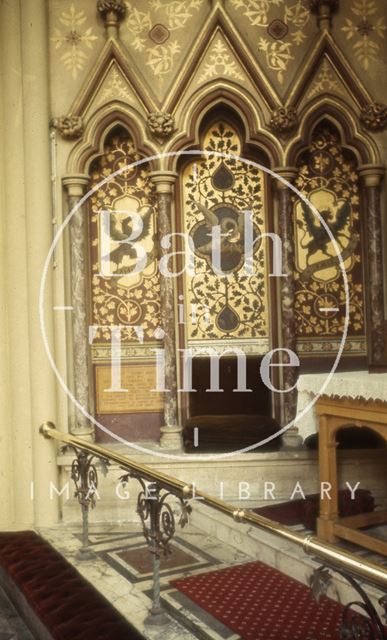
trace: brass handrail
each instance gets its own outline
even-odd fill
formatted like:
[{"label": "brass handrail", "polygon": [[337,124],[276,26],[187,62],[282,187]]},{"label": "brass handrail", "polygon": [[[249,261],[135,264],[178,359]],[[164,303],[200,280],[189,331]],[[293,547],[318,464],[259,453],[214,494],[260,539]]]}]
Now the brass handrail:
[{"label": "brass handrail", "polygon": [[238,508],[199,490],[194,486],[138,463],[97,444],[85,441],[70,434],[58,431],[51,422],[45,422],[40,428],[40,432],[44,437],[58,440],[118,464],[122,469],[136,473],[146,480],[157,483],[165,489],[176,493],[186,499],[194,497],[209,506],[241,523],[247,523],[285,539],[302,548],[306,554],[315,556],[330,565],[346,569],[353,574],[369,582],[377,584],[382,587],[387,588],[387,570],[381,566],[358,557],[332,544],[326,542],[313,535],[303,535],[288,528],[277,522],[256,514],[251,511]]}]

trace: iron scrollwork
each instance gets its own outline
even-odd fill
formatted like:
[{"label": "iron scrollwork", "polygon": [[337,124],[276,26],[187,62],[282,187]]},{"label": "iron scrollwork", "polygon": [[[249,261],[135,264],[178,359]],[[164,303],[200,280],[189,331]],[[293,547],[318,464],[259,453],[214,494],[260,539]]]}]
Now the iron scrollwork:
[{"label": "iron scrollwork", "polygon": [[153,579],[153,591],[152,606],[146,622],[153,625],[163,625],[168,624],[169,620],[162,608],[160,600],[160,558],[162,552],[165,556],[173,552],[169,544],[175,533],[176,527],[175,513],[168,500],[171,496],[179,500],[180,510],[179,526],[184,527],[188,522],[188,517],[192,510],[187,499],[179,495],[163,489],[157,482],[145,483],[144,479],[134,472],[130,472],[119,479],[122,484],[127,484],[130,478],[136,479],[141,484],[141,490],[137,498],[137,512],[141,520],[143,532],[152,559]]},{"label": "iron scrollwork", "polygon": [[81,508],[82,516],[82,546],[80,552],[80,558],[86,558],[91,556],[89,541],[89,525],[88,518],[90,508],[95,508],[96,504],[96,496],[98,493],[98,472],[93,460],[98,459],[103,474],[106,475],[108,470],[109,460],[102,458],[97,458],[94,454],[90,454],[83,450],[80,450],[70,445],[67,445],[60,450],[64,453],[71,450],[75,453],[75,457],[72,462],[70,476],[75,486],[74,496],[78,501]]},{"label": "iron scrollwork", "polygon": [[[328,587],[332,583],[331,570],[342,576],[360,596],[361,601],[352,601],[345,605],[342,616],[340,631],[340,640],[387,640],[385,628],[381,619],[373,604],[367,594],[358,582],[348,573],[336,567],[319,566],[313,573],[310,579],[310,584],[313,595],[318,603],[321,596],[326,594]],[[384,617],[387,621],[387,596],[383,596],[378,602],[384,610]]]},{"label": "iron scrollwork", "polygon": [[143,479],[135,473],[129,473],[120,478],[120,483],[127,483],[130,478],[135,478],[140,484],[142,488],[137,499],[137,512],[140,518],[143,529],[143,533],[149,547],[150,551],[158,556],[162,552],[166,555],[172,552],[169,543],[176,531],[176,525],[175,514],[171,506],[168,502],[169,497],[173,497],[177,499],[181,510],[178,524],[183,528],[188,522],[188,517],[192,510],[186,499],[168,491],[164,491],[155,481],[146,485]]}]

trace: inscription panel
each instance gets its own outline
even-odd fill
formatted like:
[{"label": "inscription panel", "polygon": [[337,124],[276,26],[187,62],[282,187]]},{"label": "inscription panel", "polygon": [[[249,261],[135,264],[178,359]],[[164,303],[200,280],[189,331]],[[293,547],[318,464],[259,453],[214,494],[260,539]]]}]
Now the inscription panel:
[{"label": "inscription panel", "polygon": [[110,365],[101,365],[96,367],[96,414],[133,413],[155,413],[163,411],[163,394],[152,390],[156,385],[156,368],[154,364],[137,364],[133,365],[123,365],[121,369],[121,387],[127,391],[110,391],[112,383],[111,378],[111,369]]}]

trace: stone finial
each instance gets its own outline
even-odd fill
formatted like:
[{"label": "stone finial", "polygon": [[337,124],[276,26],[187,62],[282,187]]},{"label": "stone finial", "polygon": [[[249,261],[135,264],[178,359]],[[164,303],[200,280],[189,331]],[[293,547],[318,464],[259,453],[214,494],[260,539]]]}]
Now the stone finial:
[{"label": "stone finial", "polygon": [[279,107],[273,111],[271,117],[269,125],[272,130],[277,133],[286,133],[292,130],[297,126],[298,122],[297,110],[293,107]]},{"label": "stone finial", "polygon": [[66,116],[62,116],[57,118],[53,118],[50,123],[51,127],[57,130],[64,139],[73,140],[80,138],[83,135],[84,127],[82,118],[79,116],[70,115]]},{"label": "stone finial", "polygon": [[126,12],[126,5],[124,0],[98,0],[97,5],[97,9],[104,22],[107,34],[109,36],[117,37],[118,33],[118,23],[124,19]]},{"label": "stone finial", "polygon": [[387,128],[387,106],[383,104],[377,103],[370,103],[362,107],[361,112],[360,119],[363,124],[368,130],[373,131],[381,131]]},{"label": "stone finial", "polygon": [[149,114],[147,122],[149,130],[154,137],[165,140],[171,136],[175,129],[173,116],[171,114],[163,112],[154,112]]},{"label": "stone finial", "polygon": [[331,22],[333,14],[338,10],[339,6],[339,0],[310,0],[309,3],[310,7],[310,11],[318,16],[318,24],[322,30],[329,30],[331,26]]}]

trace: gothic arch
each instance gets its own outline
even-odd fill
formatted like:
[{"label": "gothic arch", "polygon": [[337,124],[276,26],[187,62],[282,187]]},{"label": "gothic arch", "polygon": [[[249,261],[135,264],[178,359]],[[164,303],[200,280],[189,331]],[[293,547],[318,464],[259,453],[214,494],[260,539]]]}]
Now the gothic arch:
[{"label": "gothic arch", "polygon": [[[67,163],[67,175],[88,174],[90,166],[93,160],[103,153],[105,141],[109,134],[116,126],[120,125],[125,128],[133,139],[139,153],[144,156],[154,156],[157,152],[157,148],[149,139],[144,117],[128,105],[111,103],[98,109],[87,122],[83,136],[70,152]],[[151,161],[152,168],[156,168],[156,161]]]},{"label": "gothic arch", "polygon": [[[191,101],[185,113],[183,124],[180,131],[172,139],[168,147],[168,151],[176,152],[192,148],[197,148],[200,143],[200,131],[209,113],[218,109],[219,113],[223,109],[234,113],[236,118],[241,122],[244,130],[245,143],[254,147],[259,148],[264,152],[268,159],[270,166],[277,166],[281,164],[281,146],[276,136],[265,130],[263,122],[263,114],[252,97],[248,92],[242,92],[239,87],[237,91],[229,84],[226,88],[223,84],[209,93],[206,93],[206,87],[202,87],[195,95]],[[172,157],[169,161],[169,169],[175,169],[178,159]]]},{"label": "gothic arch", "polygon": [[293,166],[297,163],[297,159],[302,151],[310,145],[315,129],[321,121],[327,120],[338,130],[343,146],[351,150],[355,155],[359,164],[382,164],[378,148],[373,139],[358,127],[359,119],[348,104],[338,98],[320,98],[308,104],[304,111],[300,114],[301,124],[298,136],[292,140],[286,152],[286,162],[289,166]]}]

